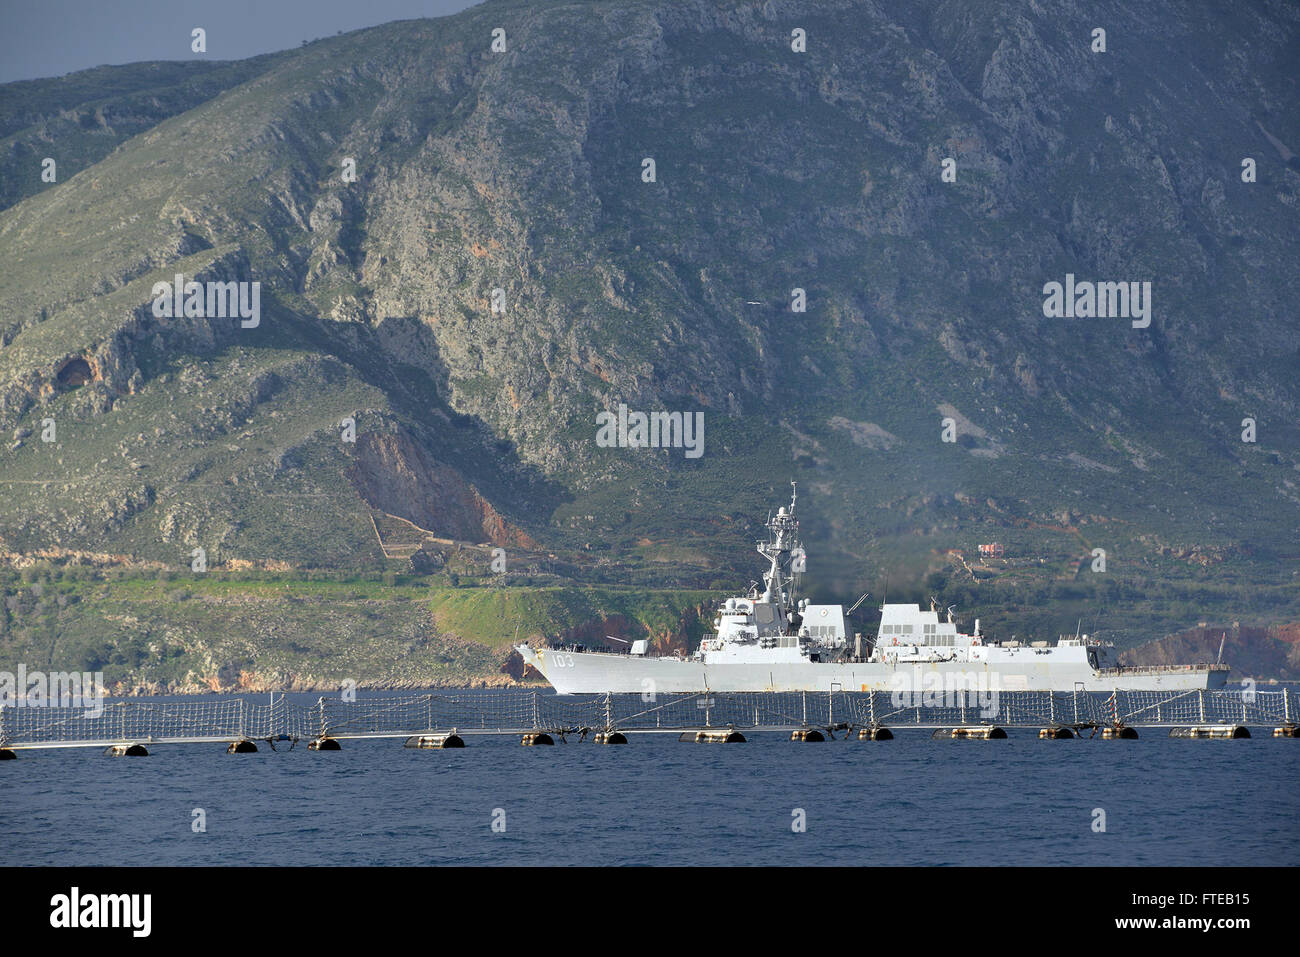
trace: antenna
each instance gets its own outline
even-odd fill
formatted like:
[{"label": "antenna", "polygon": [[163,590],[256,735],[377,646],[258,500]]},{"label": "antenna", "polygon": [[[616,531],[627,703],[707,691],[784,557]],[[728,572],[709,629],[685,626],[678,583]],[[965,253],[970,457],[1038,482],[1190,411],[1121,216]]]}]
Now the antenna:
[{"label": "antenna", "polygon": [[1226,642],[1226,632],[1223,632],[1221,636],[1221,641],[1218,652],[1216,664],[1222,664],[1222,654],[1225,642]]},{"label": "antenna", "polygon": [[869,596],[869,592],[864,594],[845,612],[846,616],[852,615],[857,609]]}]

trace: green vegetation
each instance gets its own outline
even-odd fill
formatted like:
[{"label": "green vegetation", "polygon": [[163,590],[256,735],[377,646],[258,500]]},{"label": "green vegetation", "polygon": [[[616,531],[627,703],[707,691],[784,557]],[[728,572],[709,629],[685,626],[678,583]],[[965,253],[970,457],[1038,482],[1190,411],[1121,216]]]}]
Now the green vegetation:
[{"label": "green vegetation", "polygon": [[445,578],[390,574],[380,579],[331,573],[144,572],[46,564],[0,572],[0,644],[10,665],[23,661],[29,669],[104,671],[106,681],[125,689],[159,687],[184,691],[272,687],[332,688],[348,678],[371,687],[447,685],[508,680],[502,669],[515,640],[543,638],[602,641],[606,633],[693,648],[703,633],[699,610],[717,596],[701,591],[650,591],[615,588],[452,587]]},{"label": "green vegetation", "polygon": [[[709,628],[713,604],[728,592],[709,589],[653,589],[608,585],[505,585],[481,575],[388,573],[379,577],[330,571],[304,572],[160,571],[44,563],[0,573],[0,642],[7,662],[54,670],[103,670],[106,680],[124,689],[330,688],[349,678],[367,687],[419,686],[507,680],[504,667],[517,640],[578,641],[600,647],[609,633],[625,640],[648,637],[660,648],[693,649]],[[1071,563],[1062,559],[1038,565],[1020,559],[975,566],[948,563],[926,575],[920,587],[889,585],[888,600],[954,605],[967,626],[978,615],[986,633],[998,638],[1051,639],[1079,628],[1127,647],[1192,627],[1203,620],[1219,624],[1273,625],[1300,620],[1300,598],[1293,587],[1257,585],[1248,573],[1219,574],[1172,560],[1155,569],[1068,573]],[[876,598],[872,598],[852,627],[874,634]],[[845,600],[814,578],[811,595],[826,600]]]},{"label": "green vegetation", "polygon": [[[1126,645],[1218,617],[1264,622],[1295,617],[1300,517],[1300,344],[1290,305],[1300,299],[1299,177],[1264,134],[1297,150],[1297,117],[1268,105],[1296,102],[1298,79],[1284,47],[1260,39],[1292,28],[1276,9],[1248,18],[1198,12],[1168,1],[1126,26],[1128,55],[1085,56],[1075,18],[1053,0],[1031,24],[1013,0],[994,2],[977,17],[938,15],[926,4],[804,11],[808,53],[789,53],[787,26],[736,0],[715,13],[656,0],[531,4],[485,3],[448,18],[387,24],[241,63],[135,64],[0,88],[0,550],[8,566],[53,560],[59,582],[81,562],[104,568],[56,601],[12,590],[0,656],[107,661],[125,681],[273,672],[288,684],[356,670],[387,682],[495,675],[513,630],[591,637],[605,625],[682,642],[698,631],[698,595],[740,588],[759,573],[751,543],[796,479],[814,594],[848,600],[868,589],[955,603],[998,629],[1047,637],[1084,623]],[[1154,322],[1043,320],[1041,288],[1065,276],[1154,283]],[[262,322],[153,317],[152,286],[176,275],[262,283]],[[596,447],[594,416],[618,407],[705,413],[704,453]],[[994,540],[1007,545],[1008,565],[970,570],[941,556]],[[484,544],[508,550],[510,574],[493,576]],[[485,45],[506,19],[511,53],[495,58]],[[57,156],[59,182],[40,184],[34,162]],[[1104,578],[1079,567],[1097,547],[1109,555]],[[199,547],[214,571],[191,582],[187,567]],[[1239,180],[1245,150],[1259,160],[1258,184]],[[958,442],[940,442],[940,419],[960,419]],[[1228,79],[1209,89],[1203,63],[1222,63]],[[939,161],[957,158],[957,182],[940,182]],[[1239,440],[1244,417],[1257,420],[1258,441]],[[657,160],[657,182],[640,181],[645,156]],[[793,289],[806,290],[808,312],[791,312]],[[357,182],[342,181],[343,159],[356,160]],[[91,378],[61,374],[73,359]]]}]

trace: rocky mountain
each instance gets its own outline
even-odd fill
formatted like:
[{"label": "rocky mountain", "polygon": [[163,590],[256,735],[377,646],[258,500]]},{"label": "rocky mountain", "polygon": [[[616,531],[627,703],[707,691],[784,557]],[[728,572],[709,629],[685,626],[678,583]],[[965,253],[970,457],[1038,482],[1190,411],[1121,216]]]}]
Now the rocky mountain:
[{"label": "rocky mountain", "polygon": [[1203,622],[1196,627],[1145,644],[1121,654],[1123,664],[1156,666],[1196,661],[1217,661],[1222,647],[1222,660],[1230,662],[1236,677],[1250,676],[1295,681],[1300,674],[1300,627],[1294,624],[1267,628],[1244,626],[1237,622],[1215,628]]},{"label": "rocky mountain", "polygon": [[[1300,614],[1300,334],[1296,326],[1300,130],[1295,69],[1300,9],[1282,0],[1215,10],[1171,2],[1128,4],[685,0],[489,1],[450,18],[390,23],[243,63],[140,64],[0,87],[0,428],[0,548],[16,563],[75,557],[189,571],[199,548],[209,568],[381,571],[471,545],[485,580],[527,568],[532,574],[706,588],[756,571],[747,549],[765,508],[781,503],[798,480],[814,590],[931,589],[1000,608],[1008,624],[1060,630],[1102,607],[1121,642],[1163,635],[1208,614],[1271,619]],[[598,439],[598,413],[702,413],[702,449],[609,447]],[[157,287],[187,281],[260,283],[257,319],[156,315]],[[1124,283],[1131,309],[1105,318],[1050,316],[1048,284]],[[976,543],[1004,543],[1005,560],[974,566]],[[58,160],[57,181],[41,181],[42,157]],[[488,566],[501,547],[512,572]]]}]

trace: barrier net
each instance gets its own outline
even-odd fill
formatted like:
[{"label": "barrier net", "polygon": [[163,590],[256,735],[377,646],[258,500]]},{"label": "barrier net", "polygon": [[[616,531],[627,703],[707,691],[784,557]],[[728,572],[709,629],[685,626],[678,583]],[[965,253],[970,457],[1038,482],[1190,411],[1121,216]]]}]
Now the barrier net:
[{"label": "barrier net", "polygon": [[235,697],[214,700],[156,699],[105,700],[92,707],[0,705],[0,746],[50,747],[118,743],[312,739],[326,737],[402,736],[441,731],[504,733],[542,730],[567,734],[614,728],[627,731],[686,730],[711,727],[768,728],[895,726],[934,727],[982,724],[1015,727],[1134,725],[1280,725],[1297,722],[1298,701],[1295,689],[1269,690],[1120,691],[1108,693],[1030,691],[917,693],[875,692],[762,692],[557,696],[547,691],[513,688],[410,694],[380,694],[300,700]]}]

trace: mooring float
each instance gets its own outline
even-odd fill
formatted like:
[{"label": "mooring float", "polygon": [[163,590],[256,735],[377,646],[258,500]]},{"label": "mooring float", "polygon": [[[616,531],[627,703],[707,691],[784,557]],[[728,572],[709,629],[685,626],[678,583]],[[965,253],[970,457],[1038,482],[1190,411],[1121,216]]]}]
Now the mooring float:
[{"label": "mooring float", "polygon": [[988,725],[979,725],[975,726],[962,726],[936,729],[932,735],[932,739],[964,739],[981,740],[1004,739],[1008,737],[1006,731],[1000,727]]},{"label": "mooring float", "polygon": [[1201,739],[1228,739],[1251,738],[1251,733],[1245,725],[1178,726],[1170,728],[1169,737],[1174,738]]},{"label": "mooring float", "polygon": [[453,731],[448,732],[420,735],[407,738],[404,744],[405,748],[428,749],[438,749],[465,748],[465,742],[461,736]]},{"label": "mooring float", "polygon": [[870,726],[861,728],[858,733],[858,740],[870,740],[874,741],[891,740],[895,737],[889,728],[882,726]]},{"label": "mooring float", "polygon": [[1138,739],[1138,733],[1135,728],[1121,724],[1116,724],[1103,727],[1101,730],[1101,738],[1109,740],[1120,739],[1124,739],[1129,740]]},{"label": "mooring float", "polygon": [[1038,736],[1040,739],[1049,740],[1072,739],[1075,735],[1070,729],[1062,726],[1051,726],[1040,729]]},{"label": "mooring float", "polygon": [[144,745],[136,743],[121,743],[112,745],[105,750],[105,755],[118,757],[129,756],[133,757],[140,756],[148,756],[149,753]]},{"label": "mooring float", "polygon": [[826,736],[820,729],[813,729],[797,729],[792,731],[790,740],[804,742],[825,742]]},{"label": "mooring float", "polygon": [[679,741],[699,743],[745,743],[746,739],[741,733],[733,729],[709,729],[692,732],[685,732],[679,736]]}]

